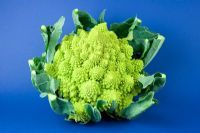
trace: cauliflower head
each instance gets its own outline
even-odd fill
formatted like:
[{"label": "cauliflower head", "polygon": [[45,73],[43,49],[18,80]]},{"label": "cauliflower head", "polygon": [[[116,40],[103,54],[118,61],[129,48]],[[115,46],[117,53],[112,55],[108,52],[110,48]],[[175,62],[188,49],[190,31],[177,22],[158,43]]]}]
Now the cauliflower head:
[{"label": "cauliflower head", "polygon": [[[93,28],[89,32],[82,29],[78,30],[77,34],[65,36],[62,41],[55,54],[52,64],[45,64],[45,71],[50,75],[56,79],[60,80],[60,86],[58,90],[58,96],[67,99],[74,105],[81,103],[81,105],[88,103],[94,106],[97,100],[104,100],[110,105],[115,100],[118,105],[116,114],[126,107],[132,102],[133,97],[137,95],[141,91],[133,86],[137,84],[140,73],[143,69],[144,65],[142,60],[136,59],[132,59],[133,51],[133,47],[130,46],[126,38],[118,38],[116,34],[112,31],[109,31],[106,23],[102,23],[97,25]],[[79,105],[77,109],[75,105],[75,110],[80,116]]]}]

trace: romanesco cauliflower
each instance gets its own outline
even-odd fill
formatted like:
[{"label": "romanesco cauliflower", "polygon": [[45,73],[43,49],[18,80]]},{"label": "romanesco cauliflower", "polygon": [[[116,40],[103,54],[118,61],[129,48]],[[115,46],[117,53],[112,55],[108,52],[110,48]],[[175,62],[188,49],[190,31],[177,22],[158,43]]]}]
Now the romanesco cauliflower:
[{"label": "romanesco cauliflower", "polygon": [[75,9],[73,12],[73,18],[76,28],[74,32],[64,37],[59,45],[56,44],[61,34],[65,18],[61,17],[58,22],[53,25],[55,26],[42,26],[41,30],[45,45],[45,53],[40,57],[36,57],[29,61],[29,65],[31,70],[31,79],[33,84],[41,93],[41,97],[48,95],[50,105],[53,110],[57,113],[66,115],[66,120],[74,120],[77,122],[86,123],[90,121],[97,122],[101,120],[101,113],[104,112],[110,116],[116,118],[120,118],[131,119],[143,112],[148,108],[155,104],[154,93],[160,88],[164,86],[166,78],[165,74],[157,73],[149,76],[144,70],[144,69],[154,57],[160,48],[165,38],[157,33],[152,33],[146,27],[140,26],[141,20],[137,18],[131,18],[121,23],[114,23],[108,28],[104,19],[105,9],[101,14],[98,22],[90,15],[86,12]]}]

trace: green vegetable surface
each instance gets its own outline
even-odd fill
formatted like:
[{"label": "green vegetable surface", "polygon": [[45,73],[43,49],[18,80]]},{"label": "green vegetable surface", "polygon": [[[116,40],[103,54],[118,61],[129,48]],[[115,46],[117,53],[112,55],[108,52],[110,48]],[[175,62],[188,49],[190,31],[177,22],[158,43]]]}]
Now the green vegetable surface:
[{"label": "green vegetable surface", "polygon": [[73,120],[82,123],[87,123],[91,121],[98,122],[102,119],[101,113],[103,112],[112,118],[123,119],[130,119],[134,118],[156,103],[158,102],[154,97],[154,93],[164,86],[166,79],[166,75],[158,72],[152,75],[147,74],[144,69],[151,61],[155,56],[164,42],[164,37],[160,34],[151,32],[148,28],[141,26],[141,20],[136,17],[132,17],[121,23],[112,23],[109,29],[104,19],[105,13],[104,9],[96,21],[91,15],[86,12],[75,9],[72,14],[75,26],[75,30],[70,35],[65,35],[60,43],[57,43],[61,35],[63,26],[65,21],[65,17],[61,17],[53,26],[41,26],[41,32],[45,45],[45,52],[39,57],[35,57],[29,61],[29,64],[31,72],[31,79],[33,84],[40,93],[41,98],[42,97],[48,96],[49,102],[52,109],[56,113],[65,115],[66,120]]}]

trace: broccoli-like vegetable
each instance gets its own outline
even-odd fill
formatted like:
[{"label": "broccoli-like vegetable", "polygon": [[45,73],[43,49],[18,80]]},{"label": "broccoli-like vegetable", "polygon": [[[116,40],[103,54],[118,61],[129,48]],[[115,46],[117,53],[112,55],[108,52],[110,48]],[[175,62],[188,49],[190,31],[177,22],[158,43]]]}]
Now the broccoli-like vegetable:
[{"label": "broccoli-like vegetable", "polygon": [[[140,26],[141,20],[137,18],[131,18],[121,23],[113,23],[108,30],[107,24],[104,20],[105,9],[100,16],[98,22],[87,13],[76,9],[73,12],[73,17],[76,28],[74,32],[64,37],[58,46],[57,43],[62,31],[62,27],[65,20],[62,16],[54,26],[42,26],[41,29],[42,34],[45,44],[45,53],[40,57],[36,57],[29,61],[32,77],[33,84],[41,93],[41,97],[48,95],[49,101],[52,108],[55,112],[66,115],[66,120],[74,120],[81,123],[86,123],[90,121],[97,122],[101,120],[101,112],[106,112],[110,117],[132,119],[158,101],[153,98],[155,91],[164,86],[166,79],[165,74],[157,73],[153,75],[149,75],[144,71],[144,67],[146,67],[159,50],[165,38],[157,33],[152,33],[145,27]],[[140,98],[137,100],[133,100],[135,96]]]}]

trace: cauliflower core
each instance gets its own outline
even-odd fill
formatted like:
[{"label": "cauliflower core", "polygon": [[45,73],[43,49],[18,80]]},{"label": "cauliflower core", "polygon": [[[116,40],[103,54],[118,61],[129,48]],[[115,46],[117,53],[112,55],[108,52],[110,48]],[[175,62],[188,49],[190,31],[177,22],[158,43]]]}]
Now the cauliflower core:
[{"label": "cauliflower core", "polygon": [[55,54],[54,59],[52,64],[45,64],[45,70],[48,74],[56,79],[60,80],[60,86],[58,90],[58,96],[65,99],[68,99],[74,106],[75,111],[77,115],[75,116],[70,116],[71,119],[75,119],[77,121],[83,121],[87,119],[87,115],[84,110],[84,104],[88,103],[95,106],[97,100],[104,100],[108,102],[108,105],[115,101],[118,105],[115,113],[119,112],[126,107],[132,102],[133,97],[137,95],[141,90],[133,86],[137,83],[137,82],[141,72],[143,68],[143,60],[132,59],[133,52],[133,48],[128,44],[128,40],[125,38],[121,39],[112,31],[108,31],[106,23],[101,23],[96,26],[89,31],[78,30],[77,34],[72,34],[64,37]]}]

